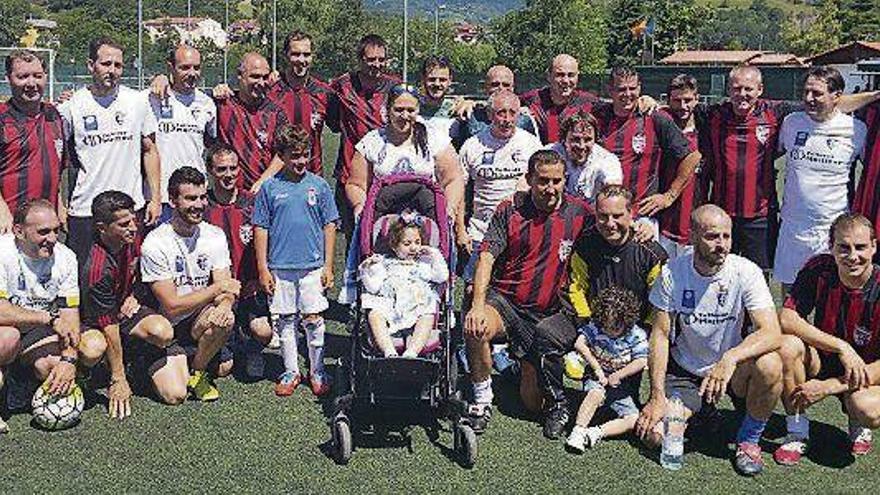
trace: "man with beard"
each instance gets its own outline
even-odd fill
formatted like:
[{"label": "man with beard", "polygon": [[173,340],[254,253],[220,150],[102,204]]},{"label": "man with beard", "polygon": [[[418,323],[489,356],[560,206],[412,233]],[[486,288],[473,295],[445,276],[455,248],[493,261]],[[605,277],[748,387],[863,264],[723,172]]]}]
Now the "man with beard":
[{"label": "man with beard", "polygon": [[553,58],[547,70],[547,86],[527,92],[521,96],[523,106],[528,107],[538,124],[539,137],[544,144],[554,143],[561,140],[560,123],[566,113],[582,108],[588,112],[592,109],[592,105],[598,101],[597,97],[591,93],[578,88],[579,71],[577,59],[567,54],[560,54]]},{"label": "man with beard", "polygon": [[[555,313],[558,307],[558,294],[572,245],[591,217],[587,204],[564,193],[564,163],[559,155],[548,150],[534,152],[529,160],[526,178],[530,189],[526,192],[517,192],[512,199],[503,201],[495,211],[480,249],[473,286],[473,302],[463,324],[473,387],[473,402],[468,409],[468,420],[477,432],[484,432],[491,416],[492,391],[491,366],[491,343],[494,339],[507,336],[515,353],[524,358],[520,393],[527,401],[536,394],[527,388],[534,384],[537,364],[533,348],[537,325],[542,320]],[[526,407],[540,408],[532,403]],[[548,420],[555,421],[555,416],[550,415]]]},{"label": "man with beard", "polygon": [[560,154],[566,160],[566,193],[583,198],[593,206],[597,194],[607,184],[622,184],[622,172],[619,159],[596,142],[598,122],[587,110],[579,109],[564,118],[561,125],[562,142],[551,144],[548,148]]},{"label": "man with beard", "polygon": [[217,227],[205,222],[203,218],[208,199],[205,176],[195,168],[185,166],[174,172],[169,180],[168,194],[174,211],[170,221],[161,225],[147,235],[142,247],[141,266],[141,280],[150,287],[152,294],[151,305],[161,310],[174,326],[175,336],[182,345],[196,348],[191,364],[192,375],[187,377],[187,387],[197,400],[206,401],[218,400],[220,394],[207,374],[209,363],[224,345],[234,325],[235,319],[232,308],[241,288],[240,283],[230,275],[231,260],[225,234]]},{"label": "man with beard", "polygon": [[82,315],[85,324],[101,331],[107,342],[107,364],[110,374],[110,382],[107,391],[109,417],[121,419],[130,416],[132,411],[130,377],[137,383],[147,377],[160,400],[169,405],[181,404],[186,398],[187,362],[183,349],[174,342],[173,328],[167,319],[146,306],[147,292],[138,275],[140,250],[135,241],[138,230],[137,220],[133,208],[133,200],[124,193],[117,191],[106,191],[96,196],[92,206],[92,215],[96,237],[85,264],[81,267]]},{"label": "man with beard", "polygon": [[49,200],[56,207],[60,204],[59,193],[65,150],[62,119],[52,104],[42,102],[47,80],[44,62],[29,50],[17,50],[7,55],[5,62],[6,76],[11,92],[11,99],[0,104],[0,202],[0,235],[12,231],[13,212],[28,200],[42,198]]},{"label": "man with beard", "polygon": [[[67,394],[74,383],[78,365],[83,368],[91,367],[100,360],[106,348],[106,341],[98,330],[81,331],[79,309],[78,264],[73,252],[65,246],[57,242],[60,225],[54,206],[48,200],[34,199],[27,201],[15,211],[13,232],[0,236],[0,366],[11,364],[16,386],[11,383],[6,388],[8,409],[16,409],[30,403],[30,398],[37,386],[33,380],[43,383],[50,394]],[[5,433],[8,429],[5,423],[0,419],[0,432]],[[4,377],[0,367],[0,386]]]},{"label": "man with beard", "polygon": [[[675,258],[691,249],[688,244],[691,214],[695,208],[706,202],[707,189],[701,165],[697,166],[692,179],[688,181],[680,193],[679,198],[660,214],[660,234],[659,241],[671,259]],[[699,102],[698,88],[696,79],[686,74],[680,74],[672,79],[667,86],[668,104],[666,110],[687,141],[692,152],[698,149],[698,135],[693,111]],[[672,164],[664,164],[660,180],[660,189],[668,189],[677,176],[677,168]]]},{"label": "man with beard", "polygon": [[[667,398],[678,397],[684,405],[686,418],[712,409],[726,392],[732,396],[737,409],[745,408],[745,415],[736,436],[735,468],[741,475],[752,476],[764,470],[759,440],[782,390],[782,362],[776,351],[780,346],[781,335],[773,300],[760,268],[752,262],[730,252],[732,222],[723,210],[713,205],[704,205],[694,210],[691,235],[694,252],[678,257],[665,266],[653,287],[649,298],[656,311],[649,341],[650,397],[637,421],[636,432],[646,443],[656,446],[661,444],[663,436],[663,418],[667,411]],[[743,329],[746,315],[751,322],[750,331],[744,336]]]},{"label": "man with beard", "polygon": [[[806,413],[807,408],[829,396],[837,396],[849,420],[850,453],[855,456],[866,455],[872,448],[872,429],[880,427],[880,342],[878,336],[880,267],[872,262],[877,246],[873,227],[866,218],[858,214],[844,214],[836,219],[831,228],[831,253],[814,257],[799,272],[779,317],[784,335],[780,352],[784,366],[783,391],[782,399],[786,410],[787,436],[783,444],[774,452],[774,459],[782,465],[797,465],[809,446],[809,420]],[[815,313],[811,324],[808,318],[811,313]]]},{"label": "man with beard", "polygon": [[175,48],[170,54],[167,62],[171,77],[171,86],[164,98],[151,93],[149,97],[150,106],[158,123],[156,142],[161,158],[161,191],[163,206],[162,220],[167,220],[172,215],[167,194],[168,179],[173,172],[183,166],[192,166],[205,174],[204,156],[206,144],[210,144],[217,137],[217,107],[209,96],[196,87],[201,79],[201,56],[198,50],[189,46],[182,45]]},{"label": "man with beard", "polygon": [[[59,109],[64,120],[66,137],[73,142],[74,162],[69,211],[67,244],[76,253],[79,260],[85,260],[93,241],[91,205],[97,194],[106,190],[120,190],[133,198],[139,215],[145,214],[145,223],[152,226],[161,216],[160,167],[159,151],[155,143],[157,123],[146,97],[138,92],[120,84],[124,63],[122,46],[110,38],[102,37],[90,42],[88,67],[92,77],[92,84],[75,92]],[[150,194],[149,202],[144,199],[144,174]]]}]

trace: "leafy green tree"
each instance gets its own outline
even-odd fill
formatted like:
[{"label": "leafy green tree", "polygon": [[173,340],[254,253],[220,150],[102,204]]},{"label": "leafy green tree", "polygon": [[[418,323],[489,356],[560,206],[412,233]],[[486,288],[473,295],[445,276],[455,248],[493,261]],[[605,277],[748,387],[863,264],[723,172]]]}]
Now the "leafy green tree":
[{"label": "leafy green tree", "polygon": [[18,46],[20,37],[25,34],[26,28],[26,20],[29,14],[33,13],[34,9],[28,0],[2,0],[0,3],[0,46]]},{"label": "leafy green tree", "polygon": [[713,17],[707,22],[703,24],[697,35],[697,46],[703,49],[746,49],[774,51],[779,51],[787,49],[780,36],[780,27],[784,18],[784,14],[780,9],[770,6],[763,0],[756,0],[747,8],[739,7],[717,8]]},{"label": "leafy green tree", "polygon": [[841,30],[839,42],[844,43],[855,41],[875,41],[880,40],[880,0],[836,0],[838,7],[838,18]]},{"label": "leafy green tree", "polygon": [[809,14],[801,13],[790,16],[782,25],[782,37],[787,45],[789,50],[798,55],[805,56],[818,53],[836,47],[839,43],[841,32],[841,24],[836,3],[830,0],[825,0],[817,14]]},{"label": "leafy green tree", "polygon": [[643,50],[643,42],[641,38],[633,34],[630,28],[645,18],[644,3],[637,0],[613,0],[608,5],[609,28],[607,34],[607,49],[610,66],[632,66],[640,64]]},{"label": "leafy green tree", "polygon": [[493,24],[495,47],[500,58],[518,72],[529,73],[543,72],[552,57],[560,53],[568,53],[579,59],[581,72],[594,74],[601,73],[606,68],[606,28],[604,11],[589,1],[585,0],[531,0],[524,9],[507,14]]}]

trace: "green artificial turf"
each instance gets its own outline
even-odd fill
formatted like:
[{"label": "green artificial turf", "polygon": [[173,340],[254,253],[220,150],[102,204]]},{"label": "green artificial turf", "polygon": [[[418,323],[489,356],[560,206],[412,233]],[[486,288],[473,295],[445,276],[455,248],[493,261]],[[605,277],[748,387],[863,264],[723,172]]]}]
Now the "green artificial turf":
[{"label": "green artificial turf", "polygon": [[[217,381],[223,397],[216,403],[189,402],[177,407],[166,407],[140,396],[134,399],[133,416],[121,422],[109,419],[101,399],[85,412],[81,425],[67,431],[50,433],[31,428],[26,413],[9,418],[10,434],[0,436],[0,493],[207,493],[228,494],[262,492],[349,493],[385,493],[392,492],[489,493],[715,493],[719,492],[854,493],[875,487],[879,481],[877,452],[854,461],[846,452],[845,419],[836,400],[827,400],[811,411],[813,422],[813,450],[798,468],[784,468],[773,464],[769,453],[784,434],[783,416],[774,416],[765,435],[767,471],[754,480],[735,475],[724,438],[732,435],[737,426],[729,402],[723,406],[725,420],[720,432],[704,433],[700,439],[689,442],[683,470],[668,472],[658,465],[655,453],[644,451],[631,439],[605,441],[581,457],[566,453],[561,443],[543,439],[539,424],[525,417],[512,387],[496,379],[496,409],[488,432],[480,438],[477,463],[471,470],[460,467],[451,455],[452,437],[445,422],[433,442],[423,428],[414,428],[408,441],[395,437],[358,444],[349,465],[339,467],[326,452],[330,433],[323,414],[328,405],[317,402],[305,386],[289,399],[274,397],[271,382],[245,383],[229,378]],[[347,348],[342,323],[329,320],[328,363]],[[335,156],[336,136],[328,135],[325,140],[327,157]],[[333,159],[324,160],[332,168]]]}]

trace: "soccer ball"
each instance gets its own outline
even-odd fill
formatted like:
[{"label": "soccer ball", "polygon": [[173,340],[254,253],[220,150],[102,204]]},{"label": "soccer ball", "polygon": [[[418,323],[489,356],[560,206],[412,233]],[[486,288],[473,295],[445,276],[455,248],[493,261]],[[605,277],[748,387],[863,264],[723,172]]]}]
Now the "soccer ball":
[{"label": "soccer ball", "polygon": [[82,389],[74,383],[67,395],[49,395],[48,390],[49,384],[42,384],[32,398],[32,413],[35,423],[46,430],[55,431],[72,427],[78,423],[84,409],[85,401]]}]

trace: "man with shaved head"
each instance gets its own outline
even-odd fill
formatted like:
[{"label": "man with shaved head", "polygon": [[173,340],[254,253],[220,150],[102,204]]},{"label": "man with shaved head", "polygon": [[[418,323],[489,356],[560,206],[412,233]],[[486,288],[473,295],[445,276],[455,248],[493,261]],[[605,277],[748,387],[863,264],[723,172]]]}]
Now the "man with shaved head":
[{"label": "man with shaved head", "polygon": [[287,121],[281,109],[267,97],[270,86],[270,66],[263,56],[254,52],[244,54],[238,66],[238,89],[231,98],[217,100],[218,141],[233,149],[237,154],[242,172],[242,186],[246,189],[256,191],[264,180],[271,176],[276,169],[270,166],[275,156],[274,145],[274,137],[277,129]]},{"label": "man with shaved head", "polygon": [[460,162],[466,178],[471,183],[473,191],[473,212],[466,227],[464,211],[459,214],[456,224],[457,238],[470,257],[464,272],[464,279],[468,282],[472,281],[477,259],[477,248],[482,241],[497,206],[502,200],[511,196],[518,189],[527,189],[524,178],[528,168],[528,160],[534,152],[542,147],[537,137],[516,126],[520,105],[518,97],[509,89],[502,89],[490,95],[488,110],[492,125],[466,141],[460,151]]},{"label": "man with shaved head", "polygon": [[[458,104],[455,110],[463,121],[459,131],[458,141],[454,140],[453,144],[459,148],[469,138],[478,134],[490,126],[491,122],[488,105],[466,101]],[[515,91],[515,76],[511,69],[503,65],[495,65],[488,69],[484,83],[484,91],[487,97],[502,90]],[[537,124],[527,108],[520,106],[516,120],[516,126],[532,134],[537,135]]]},{"label": "man with shaved head", "polygon": [[[678,397],[684,405],[686,418],[710,412],[725,394],[730,394],[738,410],[745,409],[745,415],[736,436],[735,468],[741,475],[752,476],[762,472],[763,462],[759,440],[782,391],[782,361],[776,350],[780,347],[781,335],[773,300],[760,268],[755,263],[731,253],[731,218],[719,206],[705,205],[693,211],[691,237],[694,250],[673,260],[664,266],[649,298],[656,311],[649,342],[650,397],[642,411],[636,427],[637,434],[649,444],[659,445],[663,438],[663,418],[667,410],[667,398]],[[744,326],[746,315],[750,321],[748,328]]]},{"label": "man with shaved head", "polygon": [[163,206],[163,219],[169,219],[171,214],[167,190],[168,179],[174,171],[184,166],[191,166],[205,174],[204,155],[206,144],[210,144],[217,136],[216,126],[217,109],[212,99],[196,87],[201,79],[201,56],[197,48],[181,45],[171,51],[167,59],[171,85],[165,98],[150,93],[149,100],[154,115],[158,123],[156,141],[161,158],[161,190]]},{"label": "man with shaved head", "polygon": [[578,88],[579,70],[577,59],[567,54],[560,54],[553,58],[547,70],[547,76],[548,86],[527,92],[520,97],[523,105],[528,107],[538,124],[539,136],[543,144],[548,144],[560,141],[562,137],[560,131],[560,122],[566,114],[577,109],[584,109],[589,112],[598,98],[593,94]]}]

